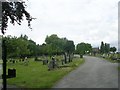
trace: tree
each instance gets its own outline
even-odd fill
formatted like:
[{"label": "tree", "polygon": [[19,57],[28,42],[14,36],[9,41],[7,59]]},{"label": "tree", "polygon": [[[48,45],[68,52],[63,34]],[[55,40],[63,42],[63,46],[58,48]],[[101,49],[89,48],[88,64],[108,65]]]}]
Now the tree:
[{"label": "tree", "polygon": [[71,61],[71,57],[70,59],[72,53],[74,52],[75,48],[74,42],[70,40],[68,40],[65,38],[60,38],[55,34],[50,35],[52,36],[47,36],[45,40],[46,44],[45,48],[46,46],[47,48],[46,52],[51,55],[52,53],[52,55],[57,54],[64,54],[65,62],[66,64],[67,62],[67,54],[69,57],[69,63]]},{"label": "tree", "polygon": [[[33,40],[27,40],[25,39],[24,38],[22,39],[26,40],[27,44],[28,42],[28,48],[30,51],[30,56],[37,56],[38,54],[39,48]],[[25,36],[24,35],[24,37],[25,37]]]},{"label": "tree", "polygon": [[[2,34],[4,34],[6,29],[7,29],[8,24],[8,20],[10,19],[12,24],[14,25],[16,21],[19,25],[21,25],[21,21],[23,20],[23,16],[25,15],[26,19],[28,22],[28,27],[31,28],[31,24],[30,23],[32,20],[33,19],[30,15],[26,10],[25,7],[25,3],[23,2],[3,2],[1,3],[0,1],[0,5],[2,8],[2,18],[0,18],[2,22],[1,21],[2,26],[1,24],[1,30]],[[6,51],[6,47],[4,47],[6,42],[3,40],[3,45],[2,43],[3,49],[3,55],[5,55],[3,58],[2,56],[3,62],[3,89],[6,90]]]},{"label": "tree", "polygon": [[92,51],[92,47],[91,44],[87,43],[85,45],[86,50],[85,51],[86,54],[88,54]]},{"label": "tree", "polygon": [[69,62],[71,62],[71,55],[75,50],[75,46],[73,41],[69,40],[68,40],[65,45],[64,47],[65,53],[66,51],[69,57]]},{"label": "tree", "polygon": [[8,23],[9,18],[11,20],[10,23],[14,25],[15,23],[15,22],[20,25],[21,25],[22,19],[23,21],[23,17],[25,14],[26,19],[28,22],[28,27],[31,28],[31,24],[30,23],[32,20],[33,19],[35,18],[32,18],[28,12],[26,11],[25,6],[26,8],[25,2],[2,2],[2,25],[1,30],[2,34],[4,34],[6,29],[7,29]]},{"label": "tree", "polygon": [[24,39],[18,38],[16,43],[19,55],[17,56],[22,57],[20,56],[24,57],[30,54],[30,52],[28,48],[28,44]]},{"label": "tree", "polygon": [[105,48],[103,40],[101,43],[100,50],[101,54],[105,53]]},{"label": "tree", "polygon": [[53,44],[58,44],[59,39],[61,39],[55,34],[50,35],[52,36],[47,36],[45,40],[46,44],[55,43]]},{"label": "tree", "polygon": [[[64,50],[64,48],[65,40],[60,38],[55,34],[50,35],[52,36],[47,36],[45,40],[46,44],[47,45],[51,47],[51,48],[47,48],[49,49],[53,48],[51,49],[53,50],[49,50],[53,53],[51,54],[58,54],[59,52],[59,54],[63,52]],[[48,51],[48,50],[47,49],[47,51]]]},{"label": "tree", "polygon": [[86,43],[82,42],[82,43],[77,44],[76,48],[76,52],[81,55],[88,53],[90,53],[92,51],[92,47],[91,44]]},{"label": "tree", "polygon": [[105,49],[105,53],[109,53],[110,49],[110,44],[105,43],[104,47]]},{"label": "tree", "polygon": [[[55,34],[50,35],[52,36],[47,36],[45,40],[47,47],[49,47],[48,50],[46,51],[51,51],[51,55],[53,53],[57,53],[59,45],[59,42],[60,38]],[[50,50],[49,49],[52,49],[52,51]]]},{"label": "tree", "polygon": [[79,55],[80,54],[85,54],[85,43],[79,43],[78,45],[77,43],[76,50]]},{"label": "tree", "polygon": [[7,50],[8,58],[9,58],[13,57],[11,58],[16,57],[21,57],[22,55],[22,57],[26,55],[30,54],[30,52],[28,48],[28,42],[22,38],[18,37],[20,38],[14,37],[9,36],[4,38],[6,40]]},{"label": "tree", "polygon": [[117,49],[115,48],[117,47],[111,47],[110,50],[111,52],[115,53]]}]

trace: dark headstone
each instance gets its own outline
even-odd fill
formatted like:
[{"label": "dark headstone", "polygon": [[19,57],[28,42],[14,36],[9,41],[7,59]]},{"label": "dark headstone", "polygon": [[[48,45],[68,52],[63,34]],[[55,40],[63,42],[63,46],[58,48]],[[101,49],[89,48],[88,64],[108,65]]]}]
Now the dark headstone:
[{"label": "dark headstone", "polygon": [[10,62],[14,61],[12,60],[11,58]]},{"label": "dark headstone", "polygon": [[48,70],[52,70],[54,68],[53,63],[53,61],[50,61],[48,65]]},{"label": "dark headstone", "polygon": [[16,63],[18,62],[17,60]]},{"label": "dark headstone", "polygon": [[24,61],[24,59],[21,60]]},{"label": "dark headstone", "polygon": [[113,57],[112,56],[112,60],[117,60],[117,58]]},{"label": "dark headstone", "polygon": [[19,59],[19,62],[21,62],[21,59]]},{"label": "dark headstone", "polygon": [[34,60],[37,61],[38,59],[36,56]]},{"label": "dark headstone", "polygon": [[51,70],[55,68],[59,68],[59,66],[56,60],[51,60],[48,65],[48,70]]},{"label": "dark headstone", "polygon": [[47,65],[48,64],[48,60],[43,60],[43,65]]},{"label": "dark headstone", "polygon": [[64,60],[61,60],[63,66],[65,64]]},{"label": "dark headstone", "polygon": [[12,60],[13,63],[15,63],[15,60]]},{"label": "dark headstone", "polygon": [[83,58],[83,55],[81,53],[80,58]]},{"label": "dark headstone", "polygon": [[29,61],[27,60],[25,60],[24,65],[27,66],[28,66]]},{"label": "dark headstone", "polygon": [[16,69],[8,69],[8,78],[11,78],[16,77]]},{"label": "dark headstone", "polygon": [[34,60],[37,61],[42,61],[44,60],[38,59],[36,56]]}]

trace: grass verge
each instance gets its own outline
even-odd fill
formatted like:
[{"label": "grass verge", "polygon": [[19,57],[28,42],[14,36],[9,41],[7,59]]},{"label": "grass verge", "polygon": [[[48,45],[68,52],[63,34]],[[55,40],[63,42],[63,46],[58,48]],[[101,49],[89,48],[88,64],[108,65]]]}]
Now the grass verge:
[{"label": "grass verge", "polygon": [[120,71],[120,66],[118,66],[118,70]]},{"label": "grass verge", "polygon": [[69,66],[70,67],[64,67],[60,68],[50,71],[48,71],[48,69],[47,65],[42,65],[42,62],[36,62],[32,60],[34,59],[30,59],[29,62],[28,66],[22,65],[24,64],[18,63],[14,64],[8,63],[7,68],[15,68],[16,70],[16,74],[17,74],[15,78],[13,78],[7,79],[8,84],[10,85],[14,85],[18,87],[29,88],[50,88],[59,80],[64,76],[69,73],[69,72],[73,70],[81,64],[84,63],[84,60],[79,58],[75,58],[72,60],[74,61],[68,64],[65,64]]}]

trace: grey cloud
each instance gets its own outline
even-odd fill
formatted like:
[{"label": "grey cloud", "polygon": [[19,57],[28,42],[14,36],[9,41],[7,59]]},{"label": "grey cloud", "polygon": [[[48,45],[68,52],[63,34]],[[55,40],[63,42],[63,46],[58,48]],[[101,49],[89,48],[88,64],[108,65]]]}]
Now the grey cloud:
[{"label": "grey cloud", "polygon": [[[117,24],[116,22],[118,18],[117,13],[118,15],[117,9],[118,1],[112,0],[103,0],[105,1],[99,0],[40,0],[34,1],[36,0],[30,0],[29,3],[30,7],[28,7],[28,10],[33,16],[34,17],[38,19],[32,22],[33,31],[30,32],[26,31],[28,28],[23,25],[22,28],[20,28],[15,27],[15,29],[19,30],[19,32],[14,30],[15,31],[10,33],[13,35],[20,35],[20,32],[22,33],[28,33],[29,37],[34,39],[37,43],[43,43],[44,40],[47,34],[51,34],[54,33],[58,34],[58,36],[62,37],[66,37],[69,39],[74,40],[74,41],[76,44],[83,41],[88,42],[95,46],[99,46],[101,41],[103,40],[107,42],[112,44],[114,41],[114,45],[117,45],[117,39],[116,41],[117,35]],[[11,30],[12,31],[12,30],[10,26],[9,29],[8,33],[9,35]],[[24,30],[20,30],[20,29],[22,29]],[[115,34],[114,36],[112,35]]]}]

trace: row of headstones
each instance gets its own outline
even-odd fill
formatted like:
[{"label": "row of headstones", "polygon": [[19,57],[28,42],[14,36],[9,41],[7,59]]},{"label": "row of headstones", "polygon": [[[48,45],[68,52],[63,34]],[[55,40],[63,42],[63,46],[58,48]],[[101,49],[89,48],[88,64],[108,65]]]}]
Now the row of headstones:
[{"label": "row of headstones", "polygon": [[23,60],[21,59],[19,60],[11,59],[7,61],[11,62],[9,63],[13,63],[24,62],[24,58]]},{"label": "row of headstones", "polygon": [[112,60],[120,61],[120,57],[114,56],[111,55],[113,54],[109,54],[105,55],[101,55],[102,58],[106,58],[107,57],[111,59]]},{"label": "row of headstones", "polygon": [[8,60],[9,62],[14,64],[20,62],[25,63],[23,64],[28,65],[29,60],[28,62],[27,58],[23,58],[25,59],[21,59],[17,60],[13,59]]},{"label": "row of headstones", "polygon": [[[56,68],[60,68],[61,66],[59,65],[64,65],[65,64],[65,60],[64,59],[59,61],[57,59],[56,61],[54,57],[51,58],[51,60],[43,60],[36,57],[35,58],[34,60],[37,61],[42,61],[43,65],[47,65],[48,66],[48,70],[52,70]],[[67,56],[66,60],[67,58],[67,62],[69,62],[69,58]]]},{"label": "row of headstones", "polygon": [[49,71],[55,69],[55,68],[59,68],[58,61],[51,59],[53,60],[48,61],[50,60],[45,60],[41,61],[43,62],[43,65],[47,65],[48,67],[48,69]]},{"label": "row of headstones", "polygon": [[[48,69],[49,71],[55,69],[56,68],[60,68],[60,64],[59,61],[58,61],[54,59],[50,60],[51,61],[47,60],[42,60],[43,64],[43,65],[47,65],[48,67]],[[64,65],[65,63],[65,61],[63,60],[61,60],[61,64]]]}]

